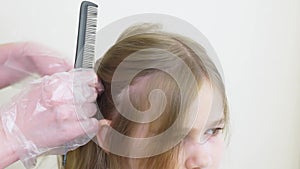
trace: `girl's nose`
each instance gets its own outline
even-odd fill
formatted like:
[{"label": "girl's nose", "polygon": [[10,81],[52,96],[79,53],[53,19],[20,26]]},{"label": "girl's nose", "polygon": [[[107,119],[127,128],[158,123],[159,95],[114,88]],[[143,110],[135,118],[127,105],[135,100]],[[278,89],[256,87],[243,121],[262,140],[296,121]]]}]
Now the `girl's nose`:
[{"label": "girl's nose", "polygon": [[189,147],[188,152],[186,152],[186,156],[185,167],[188,169],[209,169],[212,164],[212,159],[209,150],[205,147],[205,143],[204,145],[202,145],[197,144],[192,147]]}]

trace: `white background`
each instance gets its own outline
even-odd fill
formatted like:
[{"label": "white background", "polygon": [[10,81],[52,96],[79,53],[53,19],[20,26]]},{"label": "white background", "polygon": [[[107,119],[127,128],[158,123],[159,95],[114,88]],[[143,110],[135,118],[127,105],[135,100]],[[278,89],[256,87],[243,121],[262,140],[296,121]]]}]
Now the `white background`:
[{"label": "white background", "polygon": [[[130,0],[124,1],[106,0],[97,2],[100,6],[100,28],[123,17],[141,13],[152,12],[172,15],[184,19],[198,28],[209,40],[218,54],[224,72],[231,113],[231,138],[223,164],[222,169],[300,169],[300,48],[300,0],[294,0],[207,0],[187,1],[161,0],[144,1],[138,0]],[[32,0],[21,1],[13,0],[8,1],[0,0],[0,43],[33,40],[44,44],[60,52],[70,60],[74,60],[76,43],[78,15],[80,0],[67,0],[63,1],[55,0],[50,1]],[[11,95],[17,91],[18,86],[0,91],[0,103],[3,104]]]}]

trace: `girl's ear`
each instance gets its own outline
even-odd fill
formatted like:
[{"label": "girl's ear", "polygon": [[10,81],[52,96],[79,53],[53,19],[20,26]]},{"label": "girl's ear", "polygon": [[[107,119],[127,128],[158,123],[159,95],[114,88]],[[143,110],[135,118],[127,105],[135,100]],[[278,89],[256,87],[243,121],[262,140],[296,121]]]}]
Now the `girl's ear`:
[{"label": "girl's ear", "polygon": [[104,151],[108,152],[110,151],[105,148],[108,147],[107,142],[107,134],[110,127],[111,121],[112,120],[102,119],[100,121],[99,119],[98,126],[99,124],[99,129],[97,135],[97,140],[99,145]]}]

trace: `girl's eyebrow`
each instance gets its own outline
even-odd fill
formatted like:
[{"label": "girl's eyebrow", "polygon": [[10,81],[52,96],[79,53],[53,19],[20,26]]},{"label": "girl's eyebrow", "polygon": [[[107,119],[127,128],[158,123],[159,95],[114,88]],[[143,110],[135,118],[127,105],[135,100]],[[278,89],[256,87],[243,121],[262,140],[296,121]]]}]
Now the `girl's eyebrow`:
[{"label": "girl's eyebrow", "polygon": [[208,128],[212,128],[217,126],[221,124],[223,125],[225,122],[225,118],[223,115],[220,119],[210,122],[209,122],[202,128],[201,129],[197,127],[185,128],[184,128],[181,130],[176,132],[181,134],[183,135],[187,135],[189,133],[201,133],[199,132],[203,131]]},{"label": "girl's eyebrow", "polygon": [[201,129],[193,127],[192,127],[190,131],[198,132],[204,129],[211,128],[221,125],[223,125],[225,122],[225,118],[223,115],[222,117],[216,120],[209,122],[211,121],[207,121],[206,125]]},{"label": "girl's eyebrow", "polygon": [[206,128],[207,126],[212,127],[217,126],[221,124],[224,124],[225,122],[225,118],[223,115],[220,119],[210,122],[207,123]]},{"label": "girl's eyebrow", "polygon": [[[225,118],[223,115],[220,119],[210,122],[207,123],[204,127],[200,129],[201,128],[194,127],[190,128],[189,133],[198,133],[202,131],[203,131],[208,128],[212,128],[217,126],[221,124],[223,125],[225,122]],[[187,129],[186,127],[185,129]]]}]

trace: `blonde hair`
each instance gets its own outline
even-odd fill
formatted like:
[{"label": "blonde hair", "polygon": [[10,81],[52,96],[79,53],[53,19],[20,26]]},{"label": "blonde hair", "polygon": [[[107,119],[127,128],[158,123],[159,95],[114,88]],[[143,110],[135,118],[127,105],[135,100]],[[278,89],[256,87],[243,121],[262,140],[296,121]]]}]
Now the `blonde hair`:
[{"label": "blonde hair", "polygon": [[[117,111],[111,90],[114,73],[118,67],[128,56],[145,49],[161,49],[177,56],[189,67],[197,82],[197,89],[199,90],[204,80],[209,80],[218,90],[221,94],[223,98],[225,121],[228,121],[228,112],[227,101],[223,82],[219,73],[214,64],[207,55],[205,49],[195,42],[188,38],[175,34],[168,33],[160,31],[160,25],[146,23],[132,26],[123,32],[117,41],[97,63],[97,73],[104,86],[105,90],[97,99],[101,113],[105,119],[112,120],[111,127],[125,135],[134,136],[134,129],[141,124],[129,120],[124,117]],[[180,93],[181,88],[169,74],[163,71],[152,68],[150,64],[155,64],[159,63],[166,69],[172,69],[172,71],[179,71],[180,67],[171,59],[164,57],[160,50],[152,50],[146,54],[139,53],[138,57],[127,61],[129,64],[125,71],[133,68],[134,65],[144,64],[148,64],[150,68],[144,70],[138,73],[129,84],[134,85],[140,79],[146,79],[147,83],[143,88],[143,92],[135,92],[133,89],[130,93],[130,100],[137,109],[143,111],[149,109],[150,104],[148,100],[148,96],[153,89],[161,89],[164,93],[167,99],[166,106],[161,117],[149,123],[149,130],[155,128],[155,132],[161,133],[173,124],[180,112],[180,106],[184,106],[186,109],[197,96],[197,91],[187,82],[183,90],[189,97],[184,98],[184,105],[180,101],[181,98]],[[105,151],[92,141],[87,144],[73,151],[68,153],[66,169],[80,169],[84,168],[99,169],[122,169],[121,165],[128,160],[128,158],[104,152]],[[180,152],[181,143],[164,153],[154,156],[141,159],[139,168],[158,168],[171,169],[178,168],[178,156]],[[122,72],[125,74],[129,72]]]}]

